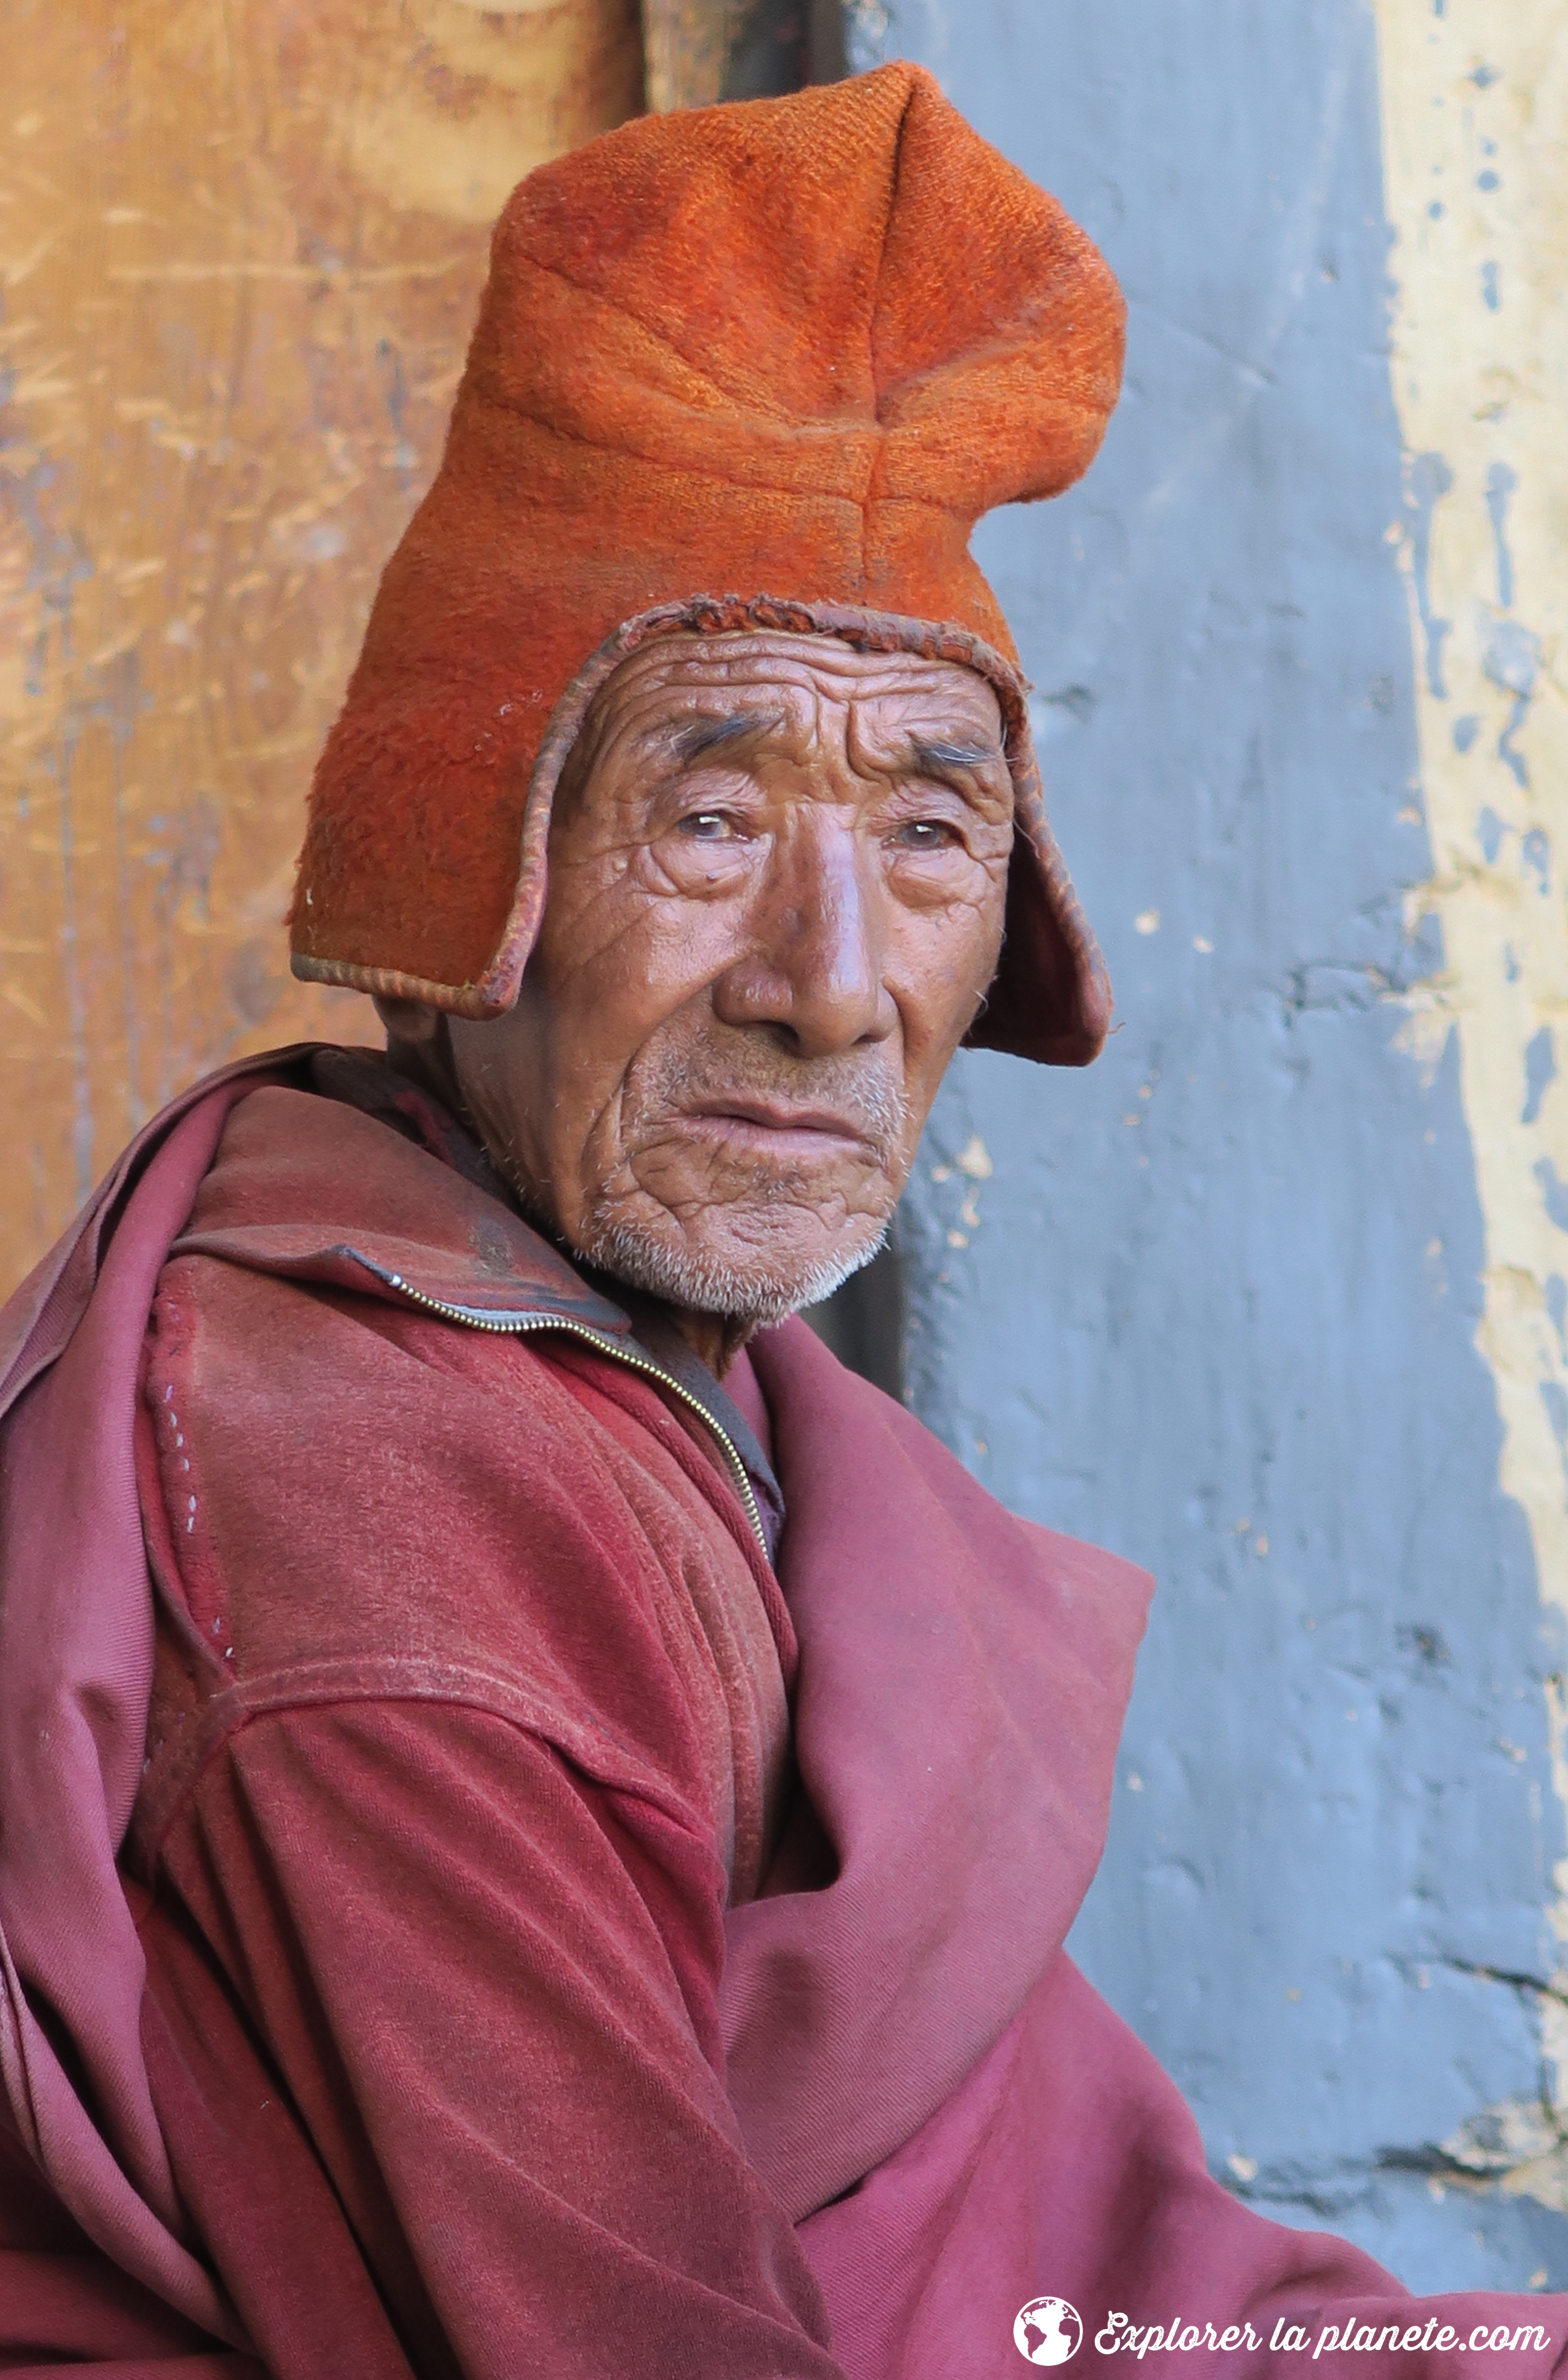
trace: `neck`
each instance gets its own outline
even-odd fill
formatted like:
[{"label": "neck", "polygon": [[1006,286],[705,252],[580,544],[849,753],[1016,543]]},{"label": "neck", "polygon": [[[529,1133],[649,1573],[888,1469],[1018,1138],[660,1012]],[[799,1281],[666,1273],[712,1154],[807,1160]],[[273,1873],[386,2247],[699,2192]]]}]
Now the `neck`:
[{"label": "neck", "polygon": [[665,1305],[661,1308],[678,1335],[721,1381],[750,1335],[752,1326],[744,1319],[699,1312],[673,1305]]},{"label": "neck", "polygon": [[429,1030],[418,1039],[388,1031],[386,1055],[391,1066],[439,1102],[480,1137],[463,1101],[452,1052],[448,1021],[445,1015],[427,1011],[420,1014],[429,1020]]}]

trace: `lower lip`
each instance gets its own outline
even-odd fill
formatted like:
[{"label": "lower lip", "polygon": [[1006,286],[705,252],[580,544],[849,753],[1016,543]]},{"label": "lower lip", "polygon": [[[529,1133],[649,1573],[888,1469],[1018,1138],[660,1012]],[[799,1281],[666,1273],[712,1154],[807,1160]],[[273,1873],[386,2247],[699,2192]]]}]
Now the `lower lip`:
[{"label": "lower lip", "polygon": [[863,1162],[869,1156],[865,1144],[856,1135],[824,1126],[763,1124],[752,1118],[721,1114],[699,1114],[683,1119],[689,1127],[736,1150],[783,1160],[817,1161],[848,1156]]}]

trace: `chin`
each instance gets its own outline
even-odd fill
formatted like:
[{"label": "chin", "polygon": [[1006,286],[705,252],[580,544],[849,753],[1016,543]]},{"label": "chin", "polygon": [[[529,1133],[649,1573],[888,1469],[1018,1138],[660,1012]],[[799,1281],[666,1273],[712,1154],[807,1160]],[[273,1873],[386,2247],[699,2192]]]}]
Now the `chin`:
[{"label": "chin", "polygon": [[824,1299],[873,1257],[885,1240],[891,1217],[852,1219],[838,1237],[797,1249],[770,1249],[723,1236],[706,1245],[695,1245],[666,1217],[662,1231],[626,1218],[605,1219],[590,1236],[580,1252],[602,1271],[679,1308],[763,1327]]}]

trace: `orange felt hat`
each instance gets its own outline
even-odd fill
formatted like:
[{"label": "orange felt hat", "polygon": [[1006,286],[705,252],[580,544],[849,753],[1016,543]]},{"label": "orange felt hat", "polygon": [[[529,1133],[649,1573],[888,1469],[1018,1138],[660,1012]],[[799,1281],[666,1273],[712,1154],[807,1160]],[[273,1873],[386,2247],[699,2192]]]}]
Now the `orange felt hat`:
[{"label": "orange felt hat", "polygon": [[972,525],[992,504],[1056,494],[1095,455],[1119,385],[1124,308],[1109,268],[1062,209],[975,133],[920,67],[897,64],[784,98],[637,118],[528,176],[497,223],[488,284],[440,471],[384,573],[346,702],[318,762],[291,919],[295,974],[486,1018],[512,1006],[542,911],[550,809],[561,769],[596,690],[629,650],[661,633],[775,626],[954,659],[982,672],[999,694],[1017,797],[1002,966],[970,1040],[1055,1063],[1084,1063],[1099,1051],[1110,1019],[1110,987],[1046,824],[1017,660],[996,601],[966,551]]}]

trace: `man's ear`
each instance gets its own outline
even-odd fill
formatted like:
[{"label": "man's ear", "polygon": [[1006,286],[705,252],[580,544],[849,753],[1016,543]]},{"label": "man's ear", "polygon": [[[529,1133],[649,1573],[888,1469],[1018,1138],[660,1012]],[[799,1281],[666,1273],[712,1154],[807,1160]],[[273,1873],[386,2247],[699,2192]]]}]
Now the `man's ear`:
[{"label": "man's ear", "polygon": [[443,1037],[445,1021],[443,1013],[422,1002],[378,994],[372,996],[374,1008],[385,1030],[390,1050],[395,1044],[412,1049],[432,1050]]},{"label": "man's ear", "polygon": [[461,1112],[450,1038],[450,1020],[444,1013],[419,1002],[373,994],[373,1004],[386,1032],[388,1059],[395,1070],[432,1094],[455,1112]]}]

